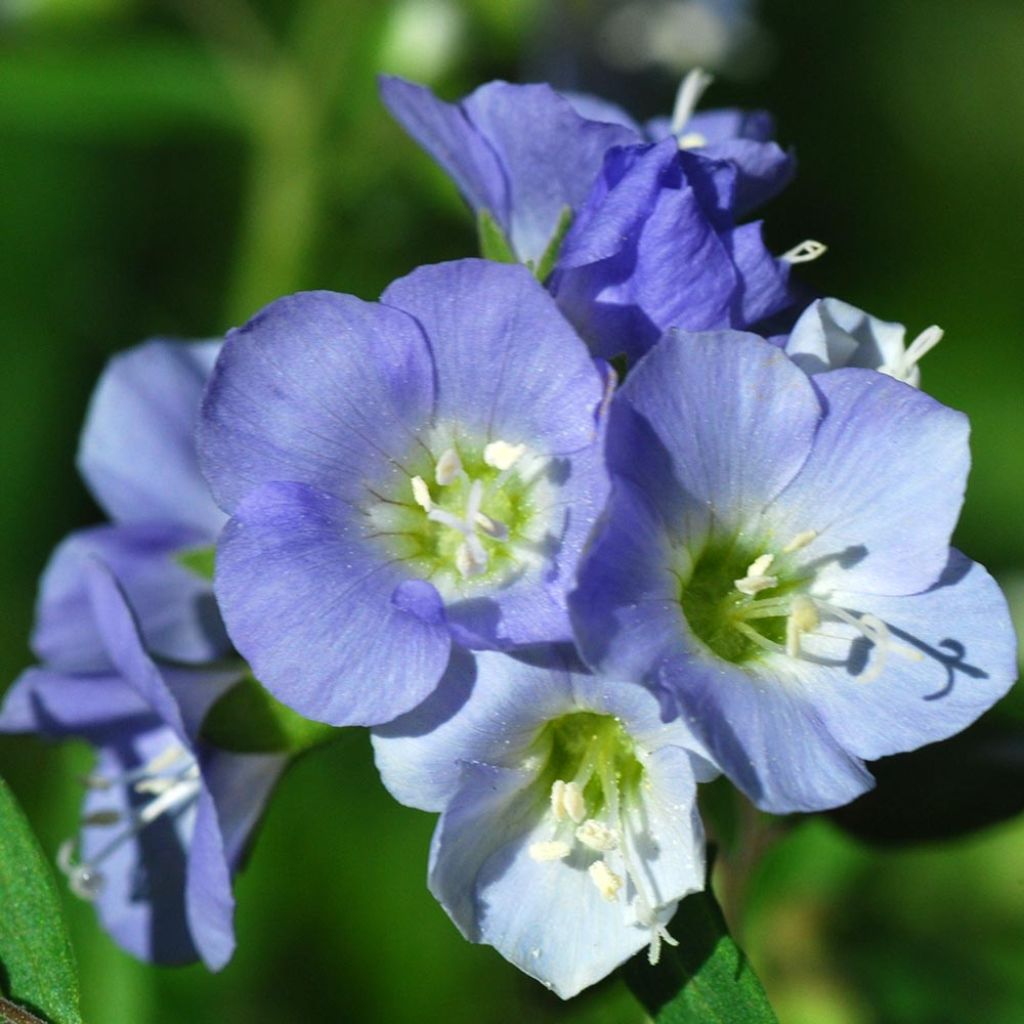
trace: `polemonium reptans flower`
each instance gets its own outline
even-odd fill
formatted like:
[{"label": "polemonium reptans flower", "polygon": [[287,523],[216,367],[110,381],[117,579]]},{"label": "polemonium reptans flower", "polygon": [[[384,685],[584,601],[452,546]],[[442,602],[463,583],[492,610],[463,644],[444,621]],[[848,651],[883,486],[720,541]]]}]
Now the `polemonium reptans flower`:
[{"label": "polemonium reptans flower", "polygon": [[902,324],[882,320],[833,297],[815,301],[802,313],[785,342],[785,352],[808,373],[818,373],[847,366],[874,369],[919,388],[921,379],[919,361],[943,338],[943,331],[934,325],[925,329],[908,346],[905,341],[906,329]]},{"label": "polemonium reptans flower", "polygon": [[635,684],[609,682],[585,673],[570,651],[532,651],[532,664],[503,654],[457,652],[439,689],[423,705],[373,734],[377,762],[386,786],[403,804],[442,813],[432,842],[429,887],[467,939],[493,945],[502,955],[566,999],[597,981],[645,945],[655,963],[662,942],[676,943],[665,927],[681,897],[704,887],[703,834],[695,802],[695,783],[716,775],[688,729],[679,721],[663,723],[656,699]]},{"label": "polemonium reptans flower", "polygon": [[579,551],[608,491],[598,437],[605,384],[590,355],[526,268],[468,260],[418,270],[389,287],[378,304],[323,291],[278,300],[228,339],[204,405],[201,440],[207,474],[223,507],[232,513],[218,552],[217,592],[231,635],[261,682],[282,701],[308,717],[334,724],[380,724],[420,703],[445,670],[452,641],[472,647],[501,648],[570,638],[565,595],[573,580]]},{"label": "polemonium reptans flower", "polygon": [[[81,652],[72,643],[58,659],[60,671],[45,667],[26,671],[7,695],[0,716],[0,731],[83,738],[98,748],[97,764],[88,779],[80,837],[63,845],[58,860],[75,894],[95,902],[102,924],[120,946],[137,957],[163,963],[187,962],[199,957],[214,971],[226,965],[234,949],[231,878],[270,791],[286,761],[275,755],[236,755],[210,749],[195,740],[206,710],[241,676],[241,668],[158,668],[145,649],[124,596],[108,569],[94,558],[81,566],[81,583],[88,605],[77,609],[96,637],[79,672],[73,663]],[[49,598],[44,580],[42,604]],[[79,636],[88,627],[80,621]]]},{"label": "polemonium reptans flower", "polygon": [[[543,86],[515,86],[500,82],[484,85],[459,105],[445,104],[423,87],[386,77],[380,87],[390,111],[451,175],[475,212],[490,211],[508,235],[513,252],[524,261],[554,265],[548,284],[560,307],[598,356],[609,358],[622,353],[636,359],[671,326],[694,330],[753,326],[792,305],[789,283],[790,260],[773,258],[763,243],[760,223],[737,224],[737,217],[788,181],[790,162],[776,146],[755,139],[735,140],[723,149],[710,145],[701,150],[681,149],[675,134],[652,146],[637,127],[594,120],[576,114],[567,99]],[[518,222],[532,225],[529,247],[517,242]],[[678,104],[691,110],[699,91],[691,88]],[[675,118],[684,124],[690,119],[685,109]],[[564,242],[557,236],[570,223]]]},{"label": "polemonium reptans flower", "polygon": [[863,762],[939,740],[964,728],[1004,693],[1015,678],[1014,640],[1004,600],[985,570],[948,546],[959,510],[969,461],[966,420],[915,389],[873,371],[847,368],[809,378],[775,347],[751,335],[721,334],[667,336],[635,370],[612,402],[607,443],[614,487],[606,518],[581,569],[579,589],[570,598],[582,653],[591,664],[617,677],[644,680],[672,710],[688,716],[723,769],[759,806],[774,813],[818,809],[846,803],[873,784]]}]

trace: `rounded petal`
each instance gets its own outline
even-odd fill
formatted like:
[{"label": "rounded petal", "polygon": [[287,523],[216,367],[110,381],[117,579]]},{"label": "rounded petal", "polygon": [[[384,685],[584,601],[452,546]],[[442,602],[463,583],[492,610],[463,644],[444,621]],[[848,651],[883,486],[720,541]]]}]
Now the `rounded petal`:
[{"label": "rounded petal", "polygon": [[723,530],[738,530],[771,501],[794,477],[807,457],[822,414],[820,402],[808,378],[775,347],[757,337],[732,331],[706,334],[671,333],[636,366],[613,401],[609,433],[609,465],[613,473],[631,478],[655,505],[666,523],[677,522],[691,505],[705,510]]},{"label": "rounded petal", "polygon": [[253,487],[275,480],[301,482],[347,499],[366,498],[367,479],[376,481],[382,469],[401,463],[415,443],[416,433],[430,420],[434,401],[434,370],[427,344],[414,320],[400,311],[331,292],[307,292],[279,299],[229,336],[214,373],[202,409],[199,436],[200,460],[219,503],[230,512]]},{"label": "rounded petal", "polygon": [[[450,634],[432,602],[410,601],[402,564],[369,546],[359,514],[337,497],[298,483],[274,483],[258,488],[238,507],[219,544],[216,589],[235,646],[250,663],[256,676],[278,699],[307,717],[335,725],[383,723],[416,705],[436,687],[448,661]],[[430,606],[426,619],[417,613]]]},{"label": "rounded petal", "polygon": [[415,317],[429,340],[437,375],[436,419],[442,423],[458,423],[469,432],[480,431],[485,441],[527,442],[532,450],[543,455],[565,454],[585,448],[596,441],[595,414],[604,396],[604,384],[585,346],[565,320],[546,291],[525,267],[469,259],[420,268],[390,285],[381,301]]},{"label": "rounded petal", "polygon": [[1016,642],[1004,596],[984,568],[953,550],[945,571],[937,584],[921,594],[905,596],[879,596],[836,591],[830,602],[853,612],[875,616],[887,624],[897,648],[889,653],[878,678],[863,678],[879,651],[865,651],[861,636],[849,626],[831,621],[819,633],[806,636],[806,659],[798,663],[807,698],[816,708],[826,727],[849,752],[867,760],[907,751],[948,737],[967,727],[1009,690],[1017,675]]},{"label": "rounded petal", "polygon": [[816,436],[812,452],[798,474],[766,514],[765,527],[782,543],[806,530],[817,531],[817,538],[799,553],[801,563],[815,567],[816,590],[838,589],[881,594],[914,594],[934,584],[946,567],[949,540],[960,512],[969,464],[967,419],[914,388],[879,373],[861,369],[844,369],[813,377],[827,404],[827,413]]},{"label": "rounded petal", "polygon": [[163,522],[103,526],[75,532],[58,545],[42,577],[32,644],[36,655],[56,669],[77,673],[109,670],[110,661],[93,616],[86,582],[90,565],[98,559],[107,565],[123,587],[139,623],[148,649],[174,661],[203,662],[223,657],[231,648],[215,603],[211,584],[184,567],[177,560],[181,552],[210,540],[190,526]]},{"label": "rounded petal", "polygon": [[97,501],[116,522],[129,523],[162,520],[191,527],[208,541],[216,535],[224,520],[199,469],[195,440],[195,430],[202,394],[220,348],[220,341],[190,343],[160,339],[152,340],[114,357],[101,375],[90,404],[82,434],[77,465]]}]

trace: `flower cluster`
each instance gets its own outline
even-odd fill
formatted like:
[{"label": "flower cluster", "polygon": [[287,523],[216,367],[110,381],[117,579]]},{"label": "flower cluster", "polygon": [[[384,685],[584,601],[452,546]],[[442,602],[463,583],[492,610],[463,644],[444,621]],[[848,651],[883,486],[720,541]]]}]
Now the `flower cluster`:
[{"label": "flower cluster", "polygon": [[220,344],[149,343],[114,361],[101,381],[83,433],[80,469],[114,523],[75,534],[59,547],[43,578],[33,647],[43,664],[18,680],[0,713],[0,729],[86,736],[100,749],[78,841],[60,854],[74,891],[97,901],[105,926],[132,953],[163,961],[197,956],[216,969],[231,953],[231,875],[286,756],[219,750],[202,728],[208,710],[244,678],[254,677],[286,708],[329,726],[370,726],[381,778],[399,802],[440,814],[430,854],[429,887],[467,939],[485,943],[566,998],[644,948],[656,963],[680,899],[704,886],[704,843],[696,787],[723,772],[756,806],[773,813],[810,812],[845,804],[873,785],[864,762],[945,738],[967,726],[1009,689],[1015,675],[1014,639],[1003,598],[984,569],[950,547],[969,467],[966,419],[920,391],[919,359],[942,338],[934,326],[906,345],[904,328],[827,297],[802,309],[792,267],[824,250],[810,241],[776,256],[748,214],[787,185],[795,168],[765,113],[694,112],[708,79],[697,71],[683,81],[672,116],[640,125],[608,102],[495,81],[452,105],[398,78],[381,82],[385,105],[450,175],[477,216],[485,256],[416,269],[371,302],[324,290],[279,298]]}]

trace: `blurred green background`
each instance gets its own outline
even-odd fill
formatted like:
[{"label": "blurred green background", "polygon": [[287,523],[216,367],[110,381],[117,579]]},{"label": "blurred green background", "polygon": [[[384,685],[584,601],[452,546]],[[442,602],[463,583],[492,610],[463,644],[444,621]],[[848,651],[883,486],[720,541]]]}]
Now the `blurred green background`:
[{"label": "blurred green background", "polygon": [[[777,113],[780,140],[799,149],[798,181],[766,211],[769,239],[778,252],[809,236],[829,243],[828,257],[804,269],[811,285],[917,330],[938,322],[948,335],[923,366],[927,390],[973,417],[974,469],[958,541],[1024,601],[1024,359],[1024,9],[1019,0],[917,0],[826,3],[768,0],[750,21],[739,3],[720,4],[733,21],[671,20],[685,4],[410,0],[0,0],[0,344],[3,348],[0,417],[0,689],[25,666],[36,579],[53,545],[68,531],[100,518],[73,470],[74,448],[87,397],[107,355],[151,335],[216,336],[283,292],[324,286],[373,299],[390,280],[421,263],[473,254],[473,232],[454,190],[388,118],[376,98],[374,75],[383,69],[430,82],[451,98],[494,76],[599,90],[646,116],[670,107],[677,71],[696,53],[721,73],[705,105],[765,106]],[[86,906],[67,898],[87,1017],[94,1024],[331,1021],[387,1022],[642,1021],[629,995],[616,980],[565,1006],[485,949],[463,942],[423,885],[432,817],[394,805],[375,778],[365,734],[356,731],[295,765],[274,799],[249,865],[238,880],[238,955],[221,975],[140,966],[113,947]],[[747,881],[742,939],[784,1023],[832,1024],[1024,1021],[1024,820],[1012,820],[929,844],[872,846],[822,818],[792,824]],[[960,746],[914,770],[908,789],[941,833],[944,806],[1024,806],[1024,700],[1013,697],[991,717],[1000,748]],[[31,738],[2,738],[0,764],[50,853],[74,830],[87,749],[49,747]],[[975,789],[972,772],[982,761],[990,770]]]}]

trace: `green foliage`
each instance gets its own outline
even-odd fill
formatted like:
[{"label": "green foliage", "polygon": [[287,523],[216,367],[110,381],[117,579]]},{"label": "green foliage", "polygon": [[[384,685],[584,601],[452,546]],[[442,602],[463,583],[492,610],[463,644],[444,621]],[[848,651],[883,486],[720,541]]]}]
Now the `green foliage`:
[{"label": "green foliage", "polygon": [[562,210],[555,230],[544,252],[535,264],[531,261],[526,262],[540,282],[544,283],[554,268],[564,239],[572,223],[573,217],[572,209],[566,205]]},{"label": "green foliage", "polygon": [[[5,783],[0,779],[0,948],[0,986],[13,1001],[47,1017],[54,1024],[80,1024],[78,985],[73,954],[61,914],[58,894],[52,874],[24,816]],[[19,1024],[30,1019],[0,1005],[0,1020],[5,1016]]]},{"label": "green foliage", "polygon": [[180,565],[201,578],[210,581],[214,580],[216,548],[214,544],[185,550],[178,553],[176,558]]},{"label": "green foliage", "polygon": [[222,749],[242,753],[301,752],[340,736],[340,729],[306,719],[279,702],[250,675],[222,696],[209,712],[202,728],[203,739]]},{"label": "green foliage", "polygon": [[663,946],[660,961],[656,967],[649,966],[645,953],[640,954],[624,967],[625,980],[657,1024],[776,1024],[777,1020],[760,983],[743,953],[729,935],[724,918],[712,893],[708,890],[683,899],[669,929],[680,943],[677,947]]},{"label": "green foliage", "polygon": [[486,259],[504,263],[514,263],[519,262],[502,229],[488,209],[482,209],[479,213],[477,219],[477,230],[481,255]]}]

